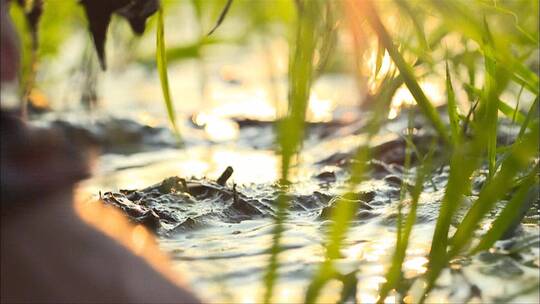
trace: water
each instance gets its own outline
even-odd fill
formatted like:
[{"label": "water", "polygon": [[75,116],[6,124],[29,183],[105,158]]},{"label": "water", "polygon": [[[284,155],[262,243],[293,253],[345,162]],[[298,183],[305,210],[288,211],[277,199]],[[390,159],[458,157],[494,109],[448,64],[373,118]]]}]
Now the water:
[{"label": "water", "polygon": [[[286,38],[273,36],[269,39],[253,38],[243,46],[225,43],[204,48],[204,55],[170,63],[168,74],[186,147],[182,149],[176,148],[170,134],[162,131],[167,122],[157,74],[151,65],[153,53],[147,45],[155,45],[152,35],[146,36],[135,45],[135,52],[125,52],[129,45],[124,36],[114,33],[124,31],[128,25],[115,23],[108,48],[109,71],[98,73],[95,84],[98,95],[98,106],[92,114],[80,111],[80,95],[88,73],[84,68],[91,45],[82,28],[64,43],[56,57],[41,64],[37,79],[48,79],[38,87],[46,97],[44,102],[57,110],[73,114],[72,119],[86,125],[98,121],[104,114],[131,119],[152,128],[162,127],[159,136],[144,136],[133,145],[119,147],[119,141],[127,132],[116,132],[126,127],[124,122],[117,128],[104,128],[100,133],[110,139],[111,147],[100,156],[95,176],[81,185],[80,194],[96,198],[101,193],[123,189],[142,189],[171,176],[206,178],[214,181],[228,165],[235,169],[228,186],[237,182],[239,191],[250,197],[275,198],[273,185],[279,177],[280,161],[276,154],[271,122],[284,113],[287,96],[287,66],[288,50]],[[316,191],[332,197],[341,193],[348,173],[343,163],[364,138],[356,133],[365,121],[364,113],[357,111],[357,100],[366,93],[356,88],[356,81],[352,75],[339,73],[321,75],[314,84],[307,116],[312,123],[317,123],[305,142],[298,166],[293,168],[294,184],[291,191],[296,197],[307,196],[307,200],[295,202],[285,224],[279,281],[274,300],[278,302],[301,302],[309,279],[324,255],[325,232],[330,222],[320,215],[331,203],[306,204]],[[272,210],[237,223],[212,214],[223,209],[224,201],[200,199],[188,207],[201,218],[197,225],[158,236],[160,247],[170,256],[179,275],[185,277],[200,297],[209,302],[251,303],[262,300],[262,276],[267,265],[273,225]],[[502,249],[455,261],[444,272],[427,302],[438,303],[461,303],[473,297],[472,302],[496,302],[539,303],[539,248],[537,240],[540,233],[537,219],[523,226],[522,239],[515,240],[517,244],[532,242],[530,246],[514,254]],[[395,225],[399,188],[387,175],[401,176],[400,167],[379,167],[378,171],[355,190],[375,193],[368,203],[370,207],[359,211],[337,262],[338,268],[344,274],[357,271],[358,286],[357,301],[364,303],[375,302],[391,257],[396,236]],[[418,222],[413,231],[403,268],[406,285],[412,285],[411,295],[402,300],[407,303],[414,301],[414,295],[423,285],[418,276],[426,272],[427,257],[447,173],[444,169],[434,177],[436,187],[427,184],[419,205]],[[402,156],[403,145],[393,145],[405,124],[398,119],[390,123],[374,142],[374,147],[381,147],[381,158],[387,162]],[[169,32],[170,46],[195,35],[189,24],[193,16],[178,9],[177,18],[168,18],[166,28],[179,30]],[[442,80],[426,78],[421,84],[429,98],[436,103],[444,102]],[[389,118],[398,118],[402,107],[414,102],[409,92],[402,86],[392,102]],[[335,302],[339,297],[341,282],[331,282],[321,293],[320,302]],[[389,56],[384,56],[381,75],[390,68]],[[257,119],[258,123],[248,126],[237,118]],[[316,177],[323,173],[336,179],[329,182]],[[394,291],[386,302],[397,302]],[[137,62],[126,64],[129,56],[136,57]],[[530,102],[524,101],[521,107],[527,107]],[[142,131],[135,125],[135,134]],[[490,219],[484,223],[484,232]]]},{"label": "water", "polygon": [[[249,303],[263,300],[262,277],[268,261],[273,227],[272,208],[240,222],[223,211],[233,201],[217,196],[195,197],[191,206],[182,201],[181,221],[185,221],[191,214],[192,222],[159,237],[159,245],[173,260],[174,269],[188,281],[201,298],[209,302]],[[279,175],[279,159],[271,149],[251,148],[240,140],[235,143],[197,145],[183,149],[169,149],[126,155],[103,155],[95,177],[83,184],[84,191],[91,193],[129,189],[141,189],[161,181],[166,177],[177,175],[197,183],[204,176],[211,184],[228,165],[234,168],[234,173],[228,183],[228,188],[237,182],[239,191],[249,197],[261,199],[258,203],[275,198],[274,183]],[[310,278],[324,255],[324,236],[330,222],[320,215],[323,209],[331,207],[332,201],[313,203],[315,190],[331,197],[342,193],[345,180],[348,175],[346,167],[339,163],[333,164],[336,155],[345,155],[353,151],[361,138],[345,128],[340,128],[335,135],[314,141],[320,135],[317,128],[305,145],[305,152],[294,170],[295,184],[291,189],[293,199],[283,239],[284,252],[280,255],[280,277],[274,300],[278,302],[301,302]],[[451,267],[445,270],[427,301],[432,303],[453,302],[466,302],[470,297],[472,302],[539,302],[539,293],[533,287],[538,285],[539,250],[537,241],[540,231],[538,224],[526,224],[520,238],[532,237],[532,246],[513,255],[501,249],[454,261]],[[357,191],[371,194],[366,200],[370,208],[360,208],[342,251],[342,258],[337,260],[338,269],[344,274],[357,270],[358,285],[357,300],[362,303],[371,303],[376,300],[379,289],[392,256],[396,230],[395,226],[399,189],[394,176],[400,177],[400,166],[377,163],[370,179],[358,186]],[[427,183],[419,205],[418,220],[413,230],[403,269],[406,284],[412,284],[411,294],[402,301],[411,302],[423,283],[416,279],[427,270],[427,256],[448,170],[446,166],[433,176],[433,183]],[[374,146],[391,147],[380,151],[379,158],[395,157],[396,151],[403,147],[391,148],[397,137],[391,132],[386,131],[374,141]],[[328,285],[322,292],[320,302],[335,302],[340,298],[341,283],[336,281]],[[316,177],[322,172],[334,172],[330,181]],[[240,139],[255,131],[241,128],[238,134]],[[399,300],[394,291],[386,302],[391,303]],[[255,127],[263,138],[268,129],[264,127]],[[400,125],[399,120],[392,122],[386,130]],[[488,227],[489,219],[485,221],[484,229]],[[295,199],[304,196],[307,200]]]}]

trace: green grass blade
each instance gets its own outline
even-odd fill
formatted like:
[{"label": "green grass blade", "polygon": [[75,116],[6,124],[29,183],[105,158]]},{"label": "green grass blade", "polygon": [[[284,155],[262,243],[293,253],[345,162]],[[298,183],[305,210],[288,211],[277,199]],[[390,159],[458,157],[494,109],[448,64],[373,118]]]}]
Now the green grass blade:
[{"label": "green grass blade", "polygon": [[507,117],[510,118],[514,121],[519,123],[523,123],[525,119],[525,116],[519,110],[515,111],[515,109],[511,107],[511,106],[504,102],[499,99],[499,104],[498,102],[499,110],[502,113]]},{"label": "green grass blade", "polygon": [[180,138],[180,133],[176,123],[176,118],[174,106],[171,96],[170,91],[167,67],[166,48],[165,44],[164,29],[164,19],[163,8],[159,7],[157,15],[157,25],[156,48],[156,57],[157,67],[160,79],[161,86],[164,100],[166,106],[168,117],[174,132],[179,140]]},{"label": "green grass blade", "polygon": [[517,114],[519,111],[520,102],[521,98],[524,88],[522,85],[517,96],[516,104],[514,110],[514,112],[512,116],[512,123],[513,125],[516,121],[516,118]]},{"label": "green grass blade", "polygon": [[279,254],[281,251],[281,241],[282,235],[284,231],[284,222],[286,218],[286,210],[289,202],[287,196],[283,193],[279,195],[277,201],[278,205],[274,228],[272,232],[272,245],[270,249],[270,257],[269,261],[264,278],[265,290],[263,302],[268,304],[272,299],[275,282],[277,278],[279,266]]},{"label": "green grass blade", "polygon": [[430,121],[439,135],[445,142],[449,142],[449,137],[445,127],[438,113],[426,96],[418,83],[410,65],[408,65],[395,46],[391,37],[384,26],[371,0],[367,0],[363,2],[363,14],[375,32],[399,70],[407,87],[426,116]]},{"label": "green grass blade", "polygon": [[385,54],[386,50],[380,40],[380,38],[377,43],[377,49],[375,66],[375,70],[374,75],[373,77],[377,77],[382,66],[383,58]]},{"label": "green grass blade", "polygon": [[[497,102],[499,111],[504,114],[507,118],[512,119],[516,121],[521,124],[525,121],[525,116],[520,112],[515,112],[513,107],[512,107],[507,103],[504,101],[498,98]],[[482,94],[482,90],[479,89],[472,86],[468,84],[464,84],[464,86],[467,91],[467,92],[476,97],[480,97]]]},{"label": "green grass blade", "polygon": [[450,74],[448,64],[446,61],[446,80],[447,102],[448,112],[451,132],[451,136],[454,146],[460,142],[461,135],[459,123],[459,117],[457,109],[457,103],[455,97],[455,93],[453,88]]},{"label": "green grass blade", "polygon": [[[278,139],[281,151],[281,180],[287,183],[292,158],[299,150],[304,137],[305,115],[308,104],[311,86],[314,73],[314,57],[317,40],[318,13],[320,6],[319,1],[306,1],[299,12],[295,45],[293,49],[289,67],[289,110],[287,116],[278,124]],[[269,263],[264,276],[265,291],[263,297],[263,303],[271,303],[279,266],[279,254],[281,246],[281,238],[284,231],[283,224],[286,218],[286,211],[288,204],[288,199],[286,195],[281,195],[278,199],[277,210]]]},{"label": "green grass blade", "polygon": [[[537,96],[531,107],[528,112],[527,115],[523,121],[518,135],[518,140],[522,138],[530,124],[531,121],[538,120],[538,113],[539,107],[538,109],[539,103],[539,97]],[[536,124],[538,124],[538,121],[536,121]]]},{"label": "green grass blade", "polygon": [[484,23],[487,34],[485,40],[484,49],[485,59],[486,82],[483,93],[479,110],[481,123],[483,127],[487,129],[487,144],[488,162],[489,176],[490,178],[495,174],[496,160],[497,130],[498,112],[498,92],[500,92],[499,84],[500,86],[502,84],[498,81],[499,73],[497,64],[493,59],[492,55],[495,51],[493,47],[493,40],[486,20],[484,17]]},{"label": "green grass blade", "polygon": [[516,142],[513,146],[509,156],[504,161],[499,172],[484,186],[470,210],[469,210],[457,229],[452,239],[452,246],[449,255],[451,257],[457,255],[460,251],[470,240],[480,221],[491,209],[494,205],[512,186],[512,181],[518,172],[526,168],[530,164],[530,160],[536,155],[538,144],[538,126],[535,126],[531,132],[526,134],[520,142]]},{"label": "green grass blade", "polygon": [[528,176],[513,196],[509,203],[504,208],[491,225],[491,227],[488,232],[484,235],[480,242],[470,253],[473,254],[483,250],[486,250],[492,247],[503,235],[508,228],[515,222],[519,215],[523,210],[523,205],[526,205],[528,199],[535,199],[532,197],[527,197],[531,195],[538,195],[537,191],[538,177],[538,170],[534,169]]},{"label": "green grass blade", "polygon": [[[354,187],[362,181],[366,166],[370,153],[369,145],[373,136],[379,132],[381,125],[388,115],[389,106],[395,91],[394,83],[401,81],[394,78],[389,82],[389,85],[381,88],[377,95],[377,102],[373,110],[373,114],[366,128],[367,137],[366,142],[359,147],[354,158],[355,160],[350,169],[351,175],[347,183],[347,191],[335,202],[331,217],[331,225],[327,234],[325,259],[312,278],[307,290],[304,300],[305,303],[314,303],[324,285],[332,279],[336,277],[337,273],[333,266],[334,260],[340,257],[340,250],[346,237],[350,224],[356,213],[358,205],[350,202],[355,200]],[[352,4],[351,9],[358,10],[359,8]]]},{"label": "green grass blade", "polygon": [[223,9],[220,14],[216,23],[212,29],[211,29],[207,35],[209,36],[214,33],[217,28],[221,25],[225,18],[233,2],[233,0],[227,0],[227,1]]},{"label": "green grass blade", "polygon": [[410,17],[419,43],[423,50],[427,50],[428,46],[427,39],[426,39],[421,19],[417,12],[415,12],[408,1],[402,0],[395,0],[396,4]]},{"label": "green grass blade", "polygon": [[332,1],[328,1],[324,3],[324,25],[321,30],[318,55],[319,53],[319,59],[316,65],[314,78],[316,78],[322,74],[327,65],[330,60],[334,50],[337,44],[337,23],[335,13],[335,6]]},{"label": "green grass blade", "polygon": [[[471,1],[464,1],[458,0],[446,1],[434,0],[430,1],[440,14],[448,28],[465,36],[475,41],[482,47],[485,42],[485,38],[488,34],[480,19],[479,21],[477,15],[471,7]],[[483,54],[489,59],[500,64],[500,68],[510,73],[512,79],[526,88],[535,95],[539,95],[539,78],[537,74],[516,58],[509,47],[510,44],[500,39],[494,39],[494,45],[497,51],[490,54]]]},{"label": "green grass blade", "polygon": [[462,143],[453,149],[450,164],[450,172],[448,181],[436,224],[429,255],[429,260],[427,276],[427,286],[424,292],[429,292],[440,273],[447,264],[448,259],[447,252],[449,228],[453,217],[461,204],[464,195],[470,190],[471,182],[470,178],[473,173],[480,165],[485,147],[485,130],[481,128],[477,128],[477,133],[475,138],[471,141]]},{"label": "green grass blade", "polygon": [[[395,250],[393,256],[391,265],[385,277],[386,281],[381,288],[379,294],[378,303],[383,303],[390,291],[396,287],[401,277],[402,265],[405,259],[411,233],[416,221],[418,203],[420,195],[423,190],[423,185],[426,177],[431,168],[431,160],[434,150],[435,144],[433,143],[422,165],[418,171],[414,187],[411,192],[411,199],[410,208],[403,228],[403,232],[397,237]],[[401,230],[401,226],[397,228]]]}]

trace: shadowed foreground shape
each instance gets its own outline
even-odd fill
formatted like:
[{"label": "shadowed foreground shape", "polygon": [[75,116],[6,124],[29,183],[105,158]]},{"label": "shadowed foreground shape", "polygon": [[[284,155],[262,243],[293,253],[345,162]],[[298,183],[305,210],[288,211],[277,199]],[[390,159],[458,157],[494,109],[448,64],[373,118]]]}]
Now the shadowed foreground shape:
[{"label": "shadowed foreground shape", "polygon": [[[197,299],[184,289],[178,287],[182,285],[172,274],[167,260],[158,250],[152,235],[140,226],[133,227],[111,208],[100,208],[93,204],[77,203],[77,210],[86,221],[98,227],[103,227],[101,232],[80,220],[73,203],[73,185],[89,173],[86,158],[81,152],[68,145],[60,135],[53,132],[26,128],[23,123],[2,112],[1,130],[2,152],[1,156],[2,196],[1,247],[1,302],[73,302],[142,303],[198,303]],[[117,237],[118,243],[105,235]]]}]

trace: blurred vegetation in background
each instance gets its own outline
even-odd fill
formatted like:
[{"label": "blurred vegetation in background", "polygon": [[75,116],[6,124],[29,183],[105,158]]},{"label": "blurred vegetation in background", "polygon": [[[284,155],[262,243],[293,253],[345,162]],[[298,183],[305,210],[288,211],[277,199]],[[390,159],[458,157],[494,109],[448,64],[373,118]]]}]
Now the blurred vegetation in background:
[{"label": "blurred vegetation in background", "polygon": [[[244,44],[255,37],[266,43],[276,36],[289,40],[288,109],[277,122],[277,148],[282,160],[281,183],[283,194],[276,202],[278,208],[269,264],[265,277],[264,302],[271,302],[280,263],[281,241],[287,207],[286,190],[297,155],[301,152],[310,88],[317,77],[328,71],[354,74],[361,93],[362,108],[370,122],[364,130],[367,140],[359,146],[346,192],[336,204],[327,236],[325,257],[315,272],[306,292],[306,303],[314,302],[327,281],[338,280],[343,282],[343,302],[354,295],[357,274],[342,274],[334,266],[334,260],[338,258],[356,207],[350,200],[354,187],[362,181],[369,158],[369,140],[378,133],[380,127],[392,114],[396,94],[401,90],[407,90],[438,136],[437,145],[444,145],[445,154],[437,158],[437,166],[450,165],[450,173],[433,238],[423,294],[414,300],[421,303],[433,287],[441,272],[453,258],[489,249],[517,219],[530,187],[538,182],[538,154],[539,34],[538,1],[522,0],[339,0],[331,1],[317,0],[219,1],[162,1],[163,10],[149,20],[148,28],[140,42],[156,34],[156,17],[158,29],[169,17],[168,12],[179,9],[189,11],[193,21],[195,37],[164,45],[168,35],[178,29],[166,26],[157,31],[157,51],[132,54],[132,59],[152,69],[158,66],[169,116],[174,126],[174,106],[182,107],[181,103],[175,104],[168,88],[166,72],[167,64],[188,59],[205,60],[205,47],[223,44]],[[21,96],[28,95],[35,83],[32,75],[40,62],[56,54],[70,33],[87,27],[83,13],[75,1],[45,0],[44,13],[39,24],[39,46],[34,52],[22,8],[13,5],[11,13],[22,35],[23,61],[21,76]],[[401,271],[415,217],[416,207],[425,180],[429,180],[435,160],[432,149],[408,165],[417,167],[415,186],[401,190],[403,199],[410,198],[412,203],[400,210],[395,252],[378,300],[381,304],[391,291],[398,289],[403,297],[408,291],[400,289]],[[479,174],[484,167],[488,169],[487,179],[456,230],[450,234],[450,224],[465,195],[471,194],[471,177]],[[480,222],[503,197],[509,201],[486,234],[478,242],[472,240]],[[510,120],[521,130],[511,145],[497,145],[498,126],[502,119]],[[443,105],[429,99],[425,84],[428,80],[443,84]],[[229,3],[227,15],[219,27],[208,35]],[[408,144],[407,154],[420,154]],[[114,23],[124,22],[115,19],[111,32],[120,27]]]}]

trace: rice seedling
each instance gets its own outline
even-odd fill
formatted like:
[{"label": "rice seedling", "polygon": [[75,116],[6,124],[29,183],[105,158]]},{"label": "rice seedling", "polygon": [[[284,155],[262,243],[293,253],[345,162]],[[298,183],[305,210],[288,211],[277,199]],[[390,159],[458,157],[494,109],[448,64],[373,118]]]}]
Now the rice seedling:
[{"label": "rice seedling", "polygon": [[496,242],[502,238],[504,233],[514,224],[521,219],[519,218],[519,214],[524,212],[530,207],[527,203],[533,201],[538,194],[538,182],[539,182],[537,174],[538,168],[536,166],[519,185],[512,198],[500,213],[496,220],[494,220],[488,232],[483,236],[481,240],[471,252],[471,254],[490,249]]},{"label": "rice seedling", "polygon": [[405,83],[421,109],[431,122],[443,140],[448,142],[448,135],[446,130],[439,115],[434,108],[419,85],[410,66],[406,62],[397,49],[391,37],[382,22],[372,2],[370,1],[363,1],[364,6],[362,7],[363,14],[377,35],[380,41],[386,49],[399,70],[403,78]]},{"label": "rice seedling", "polygon": [[450,125],[452,143],[455,146],[459,144],[461,140],[461,134],[459,122],[458,109],[456,101],[455,93],[453,88],[450,74],[449,70],[448,63],[446,63],[446,81],[447,103],[448,113]]},{"label": "rice seedling", "polygon": [[[303,142],[305,115],[309,99],[314,70],[313,63],[317,39],[320,4],[319,1],[307,1],[297,3],[298,16],[296,36],[289,67],[289,109],[286,117],[282,119],[277,128],[281,157],[281,181],[285,187],[288,182],[291,162]],[[284,229],[283,224],[286,218],[288,202],[286,194],[282,192],[277,201],[277,210],[269,263],[264,277],[265,289],[263,302],[267,303],[271,301],[279,266],[278,256],[281,249],[281,240]]]},{"label": "rice seedling", "polygon": [[514,144],[508,157],[503,161],[500,171],[485,185],[470,209],[458,227],[452,238],[451,247],[449,253],[450,257],[457,255],[463,247],[469,243],[473,233],[481,219],[487,214],[494,205],[512,186],[512,181],[518,172],[522,171],[530,166],[530,159],[535,155],[538,145],[538,128],[536,125],[531,132],[526,134],[524,138]]},{"label": "rice seedling", "polygon": [[[402,206],[406,193],[405,183],[402,184],[401,194],[398,212],[397,229],[397,234],[394,252],[390,267],[387,272],[385,277],[386,281],[381,287],[379,293],[378,303],[383,303],[391,290],[397,287],[402,274],[402,265],[405,259],[410,236],[416,220],[418,204],[425,180],[431,169],[431,159],[433,155],[435,145],[433,143],[427,155],[423,157],[422,164],[416,175],[416,180],[414,186],[410,191],[410,205],[406,219],[404,224],[402,217]],[[406,149],[408,150],[405,166],[404,175],[408,173],[408,168],[410,165],[410,153],[412,140],[408,140]],[[411,125],[408,132],[409,138],[412,131]],[[419,159],[421,155],[417,155]]]},{"label": "rice seedling", "polygon": [[168,75],[167,70],[167,61],[165,40],[164,25],[164,16],[163,9],[161,6],[158,10],[157,17],[156,46],[156,59],[158,72],[160,79],[161,87],[166,108],[169,119],[174,132],[180,141],[180,133],[176,123],[176,114],[174,104],[171,95],[170,91]]},{"label": "rice seedling", "polygon": [[[326,240],[324,261],[319,265],[312,278],[305,295],[304,299],[305,303],[312,303],[316,301],[322,288],[333,279],[339,279],[343,277],[334,267],[334,260],[340,257],[340,251],[343,245],[350,224],[354,217],[357,208],[357,204],[353,203],[356,197],[354,189],[362,180],[370,154],[370,144],[373,137],[379,131],[380,127],[387,115],[391,99],[396,89],[392,84],[388,86],[381,86],[379,91],[376,95],[379,102],[375,105],[370,122],[366,128],[366,139],[358,148],[350,169],[350,176],[347,183],[347,188],[343,195],[335,201],[331,216],[331,224],[327,232]],[[352,15],[357,14],[359,9],[358,3],[348,2],[345,8],[353,11]],[[393,83],[401,81],[388,75],[382,83]],[[342,294],[347,294],[348,284],[344,284]],[[353,276],[355,282],[356,280],[355,273]]]},{"label": "rice seedling", "polygon": [[535,123],[538,124],[538,118],[539,120],[538,114],[539,108],[538,110],[539,102],[539,97],[537,96],[531,106],[525,119],[523,119],[521,127],[518,135],[518,139],[521,139],[527,129],[530,127],[531,123],[534,125]]},{"label": "rice seedling", "polygon": [[[417,6],[409,1],[395,0],[396,9],[410,19],[418,47],[410,46],[396,38],[387,28],[376,3],[369,0],[340,2],[312,1],[296,1],[297,16],[294,39],[291,43],[288,82],[288,112],[277,124],[277,139],[281,161],[281,193],[277,199],[269,261],[265,271],[263,302],[272,302],[280,266],[280,255],[289,202],[287,191],[295,156],[300,153],[305,132],[306,113],[312,84],[332,55],[337,39],[334,22],[345,15],[350,14],[362,19],[361,23],[353,20],[358,58],[366,51],[368,43],[360,40],[371,38],[365,33],[371,30],[377,42],[374,77],[380,75],[384,57],[387,53],[395,66],[379,83],[374,95],[376,100],[368,126],[364,129],[365,141],[359,145],[350,169],[350,173],[345,192],[335,200],[326,237],[323,261],[317,266],[303,298],[306,303],[316,302],[324,285],[333,280],[342,281],[341,302],[354,299],[358,282],[356,272],[343,274],[336,269],[334,263],[340,257],[350,224],[354,219],[357,206],[351,202],[356,196],[353,189],[363,181],[370,156],[370,142],[386,119],[389,106],[397,90],[404,84],[436,132],[438,140],[451,147],[448,161],[450,172],[436,223],[428,258],[427,285],[419,302],[423,302],[442,272],[454,257],[464,254],[473,254],[490,248],[520,217],[531,193],[530,188],[538,182],[537,165],[534,160],[538,141],[538,97],[526,115],[519,110],[519,101],[514,107],[500,97],[511,85],[519,85],[518,101],[524,91],[538,96],[538,76],[523,62],[532,52],[525,52],[519,56],[512,56],[512,50],[507,46],[508,40],[526,45],[533,49],[538,47],[538,39],[522,26],[518,16],[509,9],[480,1],[474,3],[473,7],[482,7],[488,11],[511,16],[514,20],[513,27],[522,37],[502,37],[492,29],[489,19],[493,15],[479,17],[462,1],[430,1],[429,6],[442,21],[442,25],[428,35],[421,15],[416,13]],[[408,190],[402,185],[400,201],[410,194],[410,203],[405,216],[402,201],[398,206],[397,232],[393,257],[379,292],[378,302],[383,303],[389,293],[399,285],[402,278],[402,267],[416,220],[418,204],[426,180],[430,174],[432,158],[436,148],[434,143],[423,159],[408,133],[406,137],[405,167],[407,172],[411,165],[411,154],[415,153],[420,162],[417,168],[414,187]],[[420,85],[423,75],[416,71],[423,67],[427,74],[435,73],[433,54],[448,34],[459,34],[465,49],[462,54],[453,54],[447,50],[444,79],[449,127],[444,124],[441,116]],[[158,12],[157,59],[162,88],[169,117],[175,130],[174,109],[169,91],[166,67],[166,57],[200,56],[200,45],[166,50],[163,37],[163,9]],[[487,163],[488,176],[478,195],[453,234],[450,234],[452,223],[465,197],[471,193],[472,177]],[[497,146],[499,113],[522,125],[514,143],[507,146]],[[510,200],[494,220],[491,227],[478,243],[472,241],[479,224],[505,195],[511,195]],[[471,103],[467,116],[460,116],[457,83],[462,83]],[[222,23],[233,1],[228,0],[210,34]],[[457,71],[460,66],[465,67],[468,80],[460,79]],[[484,78],[483,88],[476,88],[478,80]],[[350,10],[342,16],[337,8]],[[410,54],[415,55],[415,60],[409,63]],[[449,62],[453,62],[455,69],[450,69]],[[469,49],[471,41],[477,48]]]},{"label": "rice seedling", "polygon": [[225,18],[233,2],[233,0],[227,0],[227,1],[221,13],[220,14],[218,19],[216,23],[213,28],[209,31],[208,36],[212,34],[221,24]]},{"label": "rice seedling", "polygon": [[[404,263],[416,223],[425,185],[434,184],[432,171],[434,159],[449,170],[448,179],[436,185],[444,188],[444,194],[439,203],[428,253],[427,272],[416,277],[427,282],[419,302],[424,302],[452,260],[462,256],[470,256],[489,249],[519,224],[538,191],[538,104],[539,84],[537,62],[530,59],[538,50],[537,18],[524,18],[522,12],[537,8],[538,4],[521,1],[421,1],[395,0],[384,3],[370,0],[323,1],[319,0],[277,1],[275,5],[296,9],[282,15],[269,17],[265,6],[258,2],[228,0],[215,3],[194,0],[190,2],[198,27],[196,40],[183,45],[166,46],[164,18],[166,10],[162,7],[157,10],[155,58],[139,60],[147,63],[155,60],[168,119],[179,141],[180,132],[168,74],[168,61],[193,58],[202,63],[205,46],[228,42],[246,41],[250,31],[271,35],[271,23],[279,23],[293,31],[289,45],[287,113],[276,120],[276,152],[280,160],[278,196],[274,203],[274,217],[267,265],[263,275],[264,290],[259,299],[266,304],[272,302],[277,292],[285,232],[289,211],[289,187],[306,135],[306,118],[314,83],[325,72],[323,68],[339,54],[341,40],[346,40],[353,48],[354,73],[359,84],[364,79],[374,80],[363,93],[373,101],[364,114],[368,122],[354,134],[362,138],[345,173],[347,180],[343,190],[332,202],[330,219],[324,237],[322,261],[315,266],[304,295],[305,304],[316,302],[329,282],[337,280],[342,283],[341,302],[355,301],[358,287],[361,283],[357,271],[342,273],[336,264],[347,244],[348,233],[357,213],[358,186],[366,179],[372,154],[370,145],[389,118],[389,108],[400,98],[404,99],[400,107],[404,109],[409,100],[399,95],[404,88],[416,104],[409,109],[409,124],[403,137],[405,147],[402,180],[414,174],[414,186],[402,181],[397,208],[397,226],[392,258],[379,288],[377,303],[383,303],[394,290],[402,293]],[[217,30],[233,7],[250,15],[244,27],[251,28],[233,38],[223,38]],[[416,105],[429,125],[421,127],[434,138],[427,154],[415,144],[414,110]],[[25,53],[23,73],[31,73],[37,57],[35,36],[23,39]],[[447,107],[441,107],[423,85],[429,76],[441,83],[442,101]],[[491,217],[491,225],[483,235],[478,235],[479,227],[498,204],[503,204],[499,213]],[[498,141],[502,119],[517,131],[503,141]],[[204,11],[209,7],[219,14],[211,27],[205,25]],[[26,16],[24,10],[16,8],[13,13],[23,23]],[[369,55],[375,55],[368,75],[364,75]],[[32,86],[32,76],[24,76],[26,90]],[[479,182],[474,178],[485,173],[487,168],[486,180]],[[526,113],[523,108],[534,100]],[[33,44],[32,61],[28,51]],[[463,210],[464,217],[455,223]],[[273,56],[267,51],[266,60]],[[385,60],[391,62],[386,70]],[[470,207],[463,203],[471,200]]]}]

